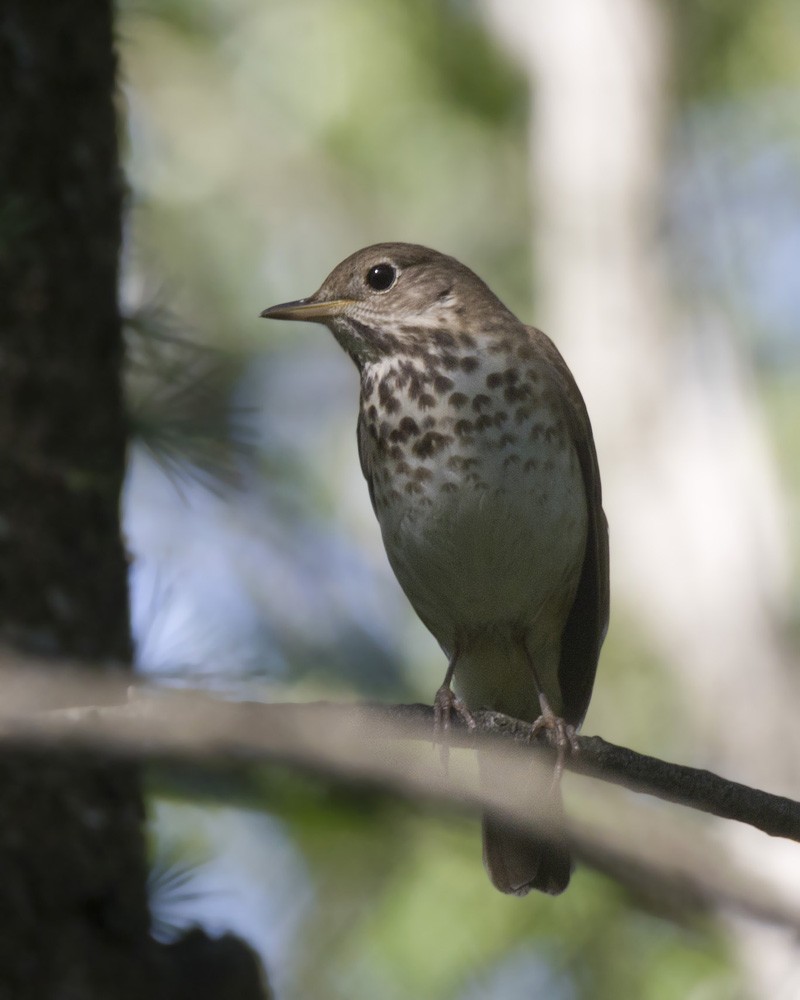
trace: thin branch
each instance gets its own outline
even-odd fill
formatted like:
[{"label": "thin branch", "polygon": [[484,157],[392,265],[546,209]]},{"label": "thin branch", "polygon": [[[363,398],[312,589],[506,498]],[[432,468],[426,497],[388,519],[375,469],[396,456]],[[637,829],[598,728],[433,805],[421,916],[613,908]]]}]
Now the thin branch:
[{"label": "thin branch", "polygon": [[[726,779],[709,771],[663,761],[608,742],[597,736],[577,738],[580,752],[567,760],[566,769],[714,815],[748,824],[770,835],[800,842],[800,802]],[[475,746],[481,735],[497,735],[532,745],[532,725],[497,712],[481,711],[474,713],[478,731],[468,731],[460,719],[455,721],[456,728],[449,741],[451,745]],[[396,719],[412,719],[433,726],[433,708],[423,705],[399,705],[395,706],[370,706],[377,714]]]},{"label": "thin branch", "polygon": [[[472,812],[489,808],[518,825],[548,836],[548,817],[535,811],[540,789],[553,781],[552,750],[529,743],[530,726],[493,712],[477,713],[477,735],[455,726],[447,734],[452,747],[479,747],[481,755],[494,757],[506,777],[501,787],[486,788],[478,782],[474,754],[453,755],[447,774],[432,743],[432,714],[429,706],[234,703],[197,692],[127,688],[123,678],[75,670],[15,666],[23,661],[14,656],[14,669],[0,670],[0,740],[80,746],[142,758],[174,758],[255,763],[280,762],[335,780],[361,783],[388,792]],[[567,817],[566,834],[576,857],[639,892],[643,890],[688,908],[709,905],[729,908],[800,930],[800,907],[736,865],[706,831],[690,828],[672,812],[640,809],[631,797],[615,795],[606,784],[582,782],[581,822]],[[567,764],[574,770],[710,812],[751,823],[766,832],[796,839],[800,836],[799,804],[701,772],[637,754],[595,738],[581,737],[579,754]]]}]

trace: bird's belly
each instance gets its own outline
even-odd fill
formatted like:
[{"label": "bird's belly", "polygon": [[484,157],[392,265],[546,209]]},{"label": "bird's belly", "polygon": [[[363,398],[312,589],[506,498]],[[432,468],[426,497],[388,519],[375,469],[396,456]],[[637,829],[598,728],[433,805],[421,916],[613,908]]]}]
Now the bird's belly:
[{"label": "bird's belly", "polygon": [[378,500],[378,512],[387,554],[399,581],[418,614],[446,650],[470,645],[471,637],[494,631],[532,637],[536,644],[558,640],[575,593],[585,551],[587,512],[584,488],[578,460],[570,444],[542,440],[519,451],[490,439],[461,454],[462,462],[447,462],[451,455],[430,466],[429,474],[409,491],[398,482]]}]

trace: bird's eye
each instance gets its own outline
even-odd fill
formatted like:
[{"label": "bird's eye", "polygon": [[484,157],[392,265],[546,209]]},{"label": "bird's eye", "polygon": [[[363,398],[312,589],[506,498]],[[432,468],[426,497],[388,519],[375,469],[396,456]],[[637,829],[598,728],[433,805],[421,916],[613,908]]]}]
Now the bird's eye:
[{"label": "bird's eye", "polygon": [[396,271],[394,267],[387,263],[382,263],[371,267],[366,276],[366,281],[370,288],[376,291],[384,291],[391,287],[396,278]]}]

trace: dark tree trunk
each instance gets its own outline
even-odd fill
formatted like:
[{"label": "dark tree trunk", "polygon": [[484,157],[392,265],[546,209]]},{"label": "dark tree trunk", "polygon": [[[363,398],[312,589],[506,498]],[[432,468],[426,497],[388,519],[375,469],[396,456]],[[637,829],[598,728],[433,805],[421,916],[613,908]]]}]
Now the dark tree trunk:
[{"label": "dark tree trunk", "polygon": [[[126,557],[120,537],[118,510],[124,471],[126,433],[120,373],[123,340],[116,296],[122,191],[114,109],[115,65],[111,0],[0,0],[0,642],[50,657],[79,657],[98,666],[130,663]],[[54,750],[0,750],[0,1000],[105,1000],[183,996],[173,949],[157,949],[149,939],[142,801],[137,772],[132,766]]]},{"label": "dark tree trunk", "polygon": [[[120,539],[118,511],[125,456],[125,428],[120,379],[121,329],[116,301],[122,187],[118,165],[113,95],[115,69],[110,5],[96,0],[5,0],[0,11],[0,533],[0,639],[20,649],[55,656],[76,656],[98,665],[130,662],[126,558]],[[0,994],[1,998],[142,997],[151,983],[141,797],[134,768],[42,751],[3,752],[0,762]]]}]

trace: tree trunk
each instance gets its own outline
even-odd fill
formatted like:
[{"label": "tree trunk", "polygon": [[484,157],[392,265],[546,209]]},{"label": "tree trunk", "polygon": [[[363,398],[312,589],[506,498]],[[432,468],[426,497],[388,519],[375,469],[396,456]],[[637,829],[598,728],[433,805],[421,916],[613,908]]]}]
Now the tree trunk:
[{"label": "tree trunk", "polygon": [[[119,531],[119,498],[124,475],[126,434],[120,371],[123,346],[117,294],[122,184],[119,168],[114,107],[115,65],[111,0],[6,0],[0,12],[0,509],[0,642],[54,658],[77,657],[98,667],[130,664],[126,557]],[[184,948],[158,948],[149,937],[142,797],[135,767],[51,749],[4,749],[0,765],[0,1000],[110,1000],[189,996],[181,971]],[[217,969],[191,995],[228,996]],[[195,952],[206,938],[197,931],[191,939]],[[242,987],[236,996],[261,996],[260,991]]]},{"label": "tree trunk", "polygon": [[[117,301],[117,262],[120,239],[121,186],[112,99],[115,75],[110,4],[10,0],[0,18],[0,285],[0,351],[0,637],[17,648],[57,657],[77,656],[99,665],[130,662],[126,559],[119,533],[118,506],[124,472],[125,428],[120,377],[122,343]],[[0,997],[142,997],[149,988],[148,962],[142,960],[149,946],[141,797],[135,768],[61,753],[23,749],[4,753],[0,766],[0,924]]]}]

